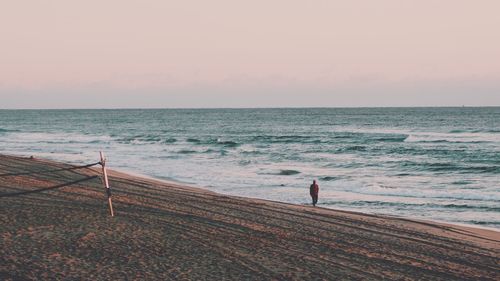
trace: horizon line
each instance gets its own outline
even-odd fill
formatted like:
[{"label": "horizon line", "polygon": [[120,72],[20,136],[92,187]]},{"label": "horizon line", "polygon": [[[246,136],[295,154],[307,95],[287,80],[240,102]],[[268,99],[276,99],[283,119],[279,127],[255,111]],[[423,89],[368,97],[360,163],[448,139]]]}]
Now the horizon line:
[{"label": "horizon line", "polygon": [[279,107],[273,106],[265,107],[267,106],[259,107],[112,107],[92,108],[78,107],[56,108],[0,108],[0,110],[151,110],[174,109],[186,110],[201,109],[366,109],[389,108],[493,108],[500,107],[500,105],[478,105],[470,106],[464,105],[460,106],[454,105],[444,105],[440,106],[433,105],[429,106],[338,106],[340,107],[332,106],[289,106]]}]

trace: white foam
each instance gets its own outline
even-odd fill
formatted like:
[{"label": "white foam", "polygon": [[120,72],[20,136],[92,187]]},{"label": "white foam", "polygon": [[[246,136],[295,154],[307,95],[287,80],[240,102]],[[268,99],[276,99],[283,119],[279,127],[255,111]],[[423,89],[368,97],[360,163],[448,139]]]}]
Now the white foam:
[{"label": "white foam", "polygon": [[422,132],[418,133],[414,132],[409,134],[409,136],[405,140],[405,142],[443,142],[460,143],[483,142],[500,142],[500,134],[490,133],[432,133]]},{"label": "white foam", "polygon": [[493,187],[492,190],[484,190],[479,191],[474,189],[439,189],[421,184],[422,188],[418,188],[418,183],[410,184],[402,182],[392,182],[388,179],[386,180],[375,180],[368,182],[354,182],[351,180],[341,180],[334,183],[335,190],[360,194],[367,195],[376,195],[402,197],[425,198],[435,198],[450,199],[487,201],[496,201],[500,202],[500,192]]}]

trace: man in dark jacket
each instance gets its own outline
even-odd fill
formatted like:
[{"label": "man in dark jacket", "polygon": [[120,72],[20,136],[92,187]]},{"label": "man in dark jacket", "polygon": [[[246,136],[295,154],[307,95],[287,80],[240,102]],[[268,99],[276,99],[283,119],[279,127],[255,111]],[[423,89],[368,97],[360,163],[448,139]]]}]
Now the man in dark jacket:
[{"label": "man in dark jacket", "polygon": [[318,200],[319,186],[316,182],[316,180],[313,180],[313,184],[311,184],[310,189],[310,194],[312,198],[313,207],[314,206],[316,206]]}]

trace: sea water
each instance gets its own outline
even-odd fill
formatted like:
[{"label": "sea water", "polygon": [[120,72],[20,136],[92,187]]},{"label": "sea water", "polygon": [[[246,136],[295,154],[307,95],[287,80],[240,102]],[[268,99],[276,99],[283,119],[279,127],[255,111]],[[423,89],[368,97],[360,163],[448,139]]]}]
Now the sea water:
[{"label": "sea water", "polygon": [[500,228],[500,107],[458,108],[304,108],[282,109],[135,109],[113,110],[0,110],[0,153],[41,157],[78,164],[97,162],[100,149],[106,153],[109,167],[200,186],[220,193],[273,200],[299,204],[310,204],[308,188],[314,178],[319,181],[320,189],[319,206],[372,213],[472,224]]}]

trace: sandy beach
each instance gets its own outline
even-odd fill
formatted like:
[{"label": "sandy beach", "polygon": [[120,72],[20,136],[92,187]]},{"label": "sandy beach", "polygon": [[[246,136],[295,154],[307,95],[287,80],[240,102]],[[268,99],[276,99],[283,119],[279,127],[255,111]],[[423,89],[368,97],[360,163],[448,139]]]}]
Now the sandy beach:
[{"label": "sandy beach", "polygon": [[[110,171],[110,184],[112,189],[115,218],[108,214],[106,195],[101,178],[100,166],[80,168],[71,165],[44,160],[1,155],[0,161],[0,280],[60,280],[64,279],[105,280],[382,280],[500,280],[500,232],[484,229],[408,219],[365,214],[314,207],[222,195],[198,188],[179,185]],[[309,196],[305,187],[304,196]]]}]

